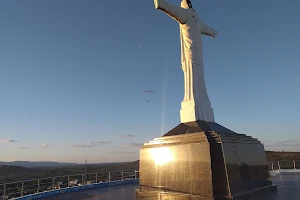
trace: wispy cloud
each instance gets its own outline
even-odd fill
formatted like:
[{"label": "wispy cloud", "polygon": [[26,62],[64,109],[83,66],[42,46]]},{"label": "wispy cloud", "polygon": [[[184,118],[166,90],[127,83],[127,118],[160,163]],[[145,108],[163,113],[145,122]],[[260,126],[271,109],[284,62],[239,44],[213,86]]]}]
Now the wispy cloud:
[{"label": "wispy cloud", "polygon": [[264,145],[266,148],[266,149],[270,150],[287,151],[292,151],[296,150],[299,151],[300,149],[300,141],[298,140],[286,140],[282,141],[278,141],[274,142],[270,141],[263,141]]},{"label": "wispy cloud", "polygon": [[290,147],[299,146],[300,148],[300,141],[294,140],[286,140],[284,141],[274,142],[264,141],[266,147],[267,146],[275,146]]},{"label": "wispy cloud", "polygon": [[69,146],[72,148],[85,148],[94,147],[94,145],[82,144],[70,144]]},{"label": "wispy cloud", "polygon": [[16,149],[24,150],[29,148],[28,147],[20,146],[14,146],[15,150]]},{"label": "wispy cloud", "polygon": [[130,151],[117,151],[113,150],[115,151],[111,151],[108,153],[113,154],[135,154],[138,152]]},{"label": "wispy cloud", "polygon": [[103,144],[107,144],[112,142],[110,141],[102,141],[98,142],[90,142],[87,144],[70,144],[69,146],[72,148],[90,148],[100,146]]},{"label": "wispy cloud", "polygon": [[85,148],[94,147],[94,145],[82,144],[70,144],[69,146],[72,148]]},{"label": "wispy cloud", "polygon": [[90,142],[87,144],[94,145],[98,145],[111,143],[111,141],[100,141],[98,142]]},{"label": "wispy cloud", "polygon": [[47,148],[51,146],[45,143],[42,143],[41,146],[41,148]]},{"label": "wispy cloud", "polygon": [[127,148],[132,148],[139,147],[143,146],[143,143],[129,143],[124,146]]},{"label": "wispy cloud", "polygon": [[270,141],[268,140],[261,140],[261,143],[266,144]]},{"label": "wispy cloud", "polygon": [[278,146],[288,146],[286,147],[293,146],[300,147],[300,141],[294,140],[285,140],[287,141],[282,141],[277,143]]},{"label": "wispy cloud", "polygon": [[0,143],[9,143],[18,142],[16,140],[8,139],[2,139],[1,141],[0,139]]},{"label": "wispy cloud", "polygon": [[124,134],[122,135],[121,136],[121,137],[130,138],[134,138],[136,136],[133,134]]}]

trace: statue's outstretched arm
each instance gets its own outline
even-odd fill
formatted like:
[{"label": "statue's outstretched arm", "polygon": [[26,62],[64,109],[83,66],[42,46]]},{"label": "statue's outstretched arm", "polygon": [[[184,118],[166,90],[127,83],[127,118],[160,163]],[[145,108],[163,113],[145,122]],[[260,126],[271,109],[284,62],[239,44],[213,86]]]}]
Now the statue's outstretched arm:
[{"label": "statue's outstretched arm", "polygon": [[203,22],[202,21],[201,28],[201,34],[207,35],[213,37],[215,37],[218,33],[217,31],[212,28],[208,26]]},{"label": "statue's outstretched arm", "polygon": [[175,20],[182,24],[185,24],[187,20],[187,13],[186,9],[172,5],[172,4],[165,2],[165,0],[154,0],[155,8],[161,10],[171,17]]}]

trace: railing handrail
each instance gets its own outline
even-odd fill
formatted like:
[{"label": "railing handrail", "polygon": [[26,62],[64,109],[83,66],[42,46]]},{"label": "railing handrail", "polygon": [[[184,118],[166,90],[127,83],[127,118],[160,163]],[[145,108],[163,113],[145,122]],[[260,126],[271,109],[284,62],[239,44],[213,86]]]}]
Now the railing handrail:
[{"label": "railing handrail", "polygon": [[[110,170],[108,171],[97,172],[91,173],[73,174],[59,176],[45,177],[33,179],[31,179],[20,181],[4,183],[0,183],[0,185],[4,185],[15,184],[25,182],[29,182],[33,181],[44,180],[56,178],[61,178],[71,176],[77,176],[97,174],[101,174],[118,172],[132,172],[133,170],[120,170],[110,171]],[[298,162],[300,162],[300,160],[275,160],[273,161],[268,161],[268,164],[275,164],[273,163],[279,164],[281,162],[292,162],[290,163],[294,165]],[[138,170],[134,170],[135,172],[140,171]]]},{"label": "railing handrail", "polygon": [[300,162],[300,160],[289,159],[287,160],[271,160],[267,161],[268,163],[279,162],[277,161],[282,162],[291,162],[295,161],[296,162]]},{"label": "railing handrail", "polygon": [[[45,191],[52,191],[63,188],[71,188],[75,186],[80,186],[97,183],[104,182],[120,181],[129,180],[134,180],[138,179],[139,170],[135,169],[124,169],[126,170],[105,171],[90,173],[74,174],[61,176],[43,177],[44,178],[30,179],[21,181],[9,182],[0,184],[0,198],[7,199],[11,197],[16,198],[22,197],[29,194],[38,194]],[[64,184],[57,183],[55,182],[61,182]],[[91,177],[87,175],[95,175]],[[65,178],[62,181],[61,178]],[[45,182],[43,180],[49,180]]]},{"label": "railing handrail", "polygon": [[140,170],[117,170],[115,171],[111,171],[97,172],[91,173],[75,174],[59,176],[45,177],[33,179],[24,180],[22,181],[10,182],[4,183],[0,183],[0,185],[17,184],[15,183],[29,182],[33,181],[44,180],[56,178],[59,178],[71,176],[79,176],[91,174],[99,174],[104,173],[102,174],[108,173],[123,172],[121,171],[126,172],[137,172]]}]

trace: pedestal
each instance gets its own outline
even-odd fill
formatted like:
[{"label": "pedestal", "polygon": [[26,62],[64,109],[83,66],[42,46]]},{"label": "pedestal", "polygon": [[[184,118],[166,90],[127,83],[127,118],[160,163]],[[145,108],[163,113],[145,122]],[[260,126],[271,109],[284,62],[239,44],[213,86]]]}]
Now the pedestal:
[{"label": "pedestal", "polygon": [[238,134],[214,122],[194,121],[196,122],[183,123],[179,125],[162,137],[153,140],[145,144],[140,150],[140,187],[136,193],[138,199],[149,200],[202,200],[241,199],[245,200],[266,192],[272,190],[276,190],[276,186],[272,185],[269,174],[264,146],[256,139],[242,134]]}]

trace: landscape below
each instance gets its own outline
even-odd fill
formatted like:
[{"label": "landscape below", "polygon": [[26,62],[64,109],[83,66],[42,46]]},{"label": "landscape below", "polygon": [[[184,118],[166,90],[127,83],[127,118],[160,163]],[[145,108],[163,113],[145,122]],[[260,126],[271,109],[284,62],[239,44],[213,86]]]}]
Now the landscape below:
[{"label": "landscape below", "polygon": [[[85,174],[85,164],[67,163],[45,162],[34,162],[18,161],[16,162],[0,162],[0,184],[11,182],[48,177],[62,176],[78,174]],[[135,162],[112,163],[90,164],[86,164],[86,172],[91,173],[111,171],[128,170],[135,170],[139,169],[139,161],[133,161]],[[291,168],[293,164],[291,163],[294,161],[300,161],[300,152],[280,152],[266,151],[267,159],[269,163],[269,168],[272,169],[272,163],[276,166],[278,161],[282,163],[282,169],[287,164],[287,168]]]},{"label": "landscape below", "polygon": [[[48,177],[64,176],[68,175],[83,174],[85,173],[85,164],[68,163],[60,164],[62,163],[47,162],[35,162],[0,162],[0,184],[12,182],[22,181],[26,180],[43,178]],[[139,168],[139,161],[133,162],[111,163],[87,164],[86,167],[86,173],[91,173],[113,171],[119,171],[121,170],[128,171],[132,170],[133,171]],[[25,167],[20,163],[25,163],[25,166],[31,166],[29,167]],[[46,163],[48,163],[48,166],[43,165]],[[18,166],[14,165],[17,163],[20,165]]]}]

